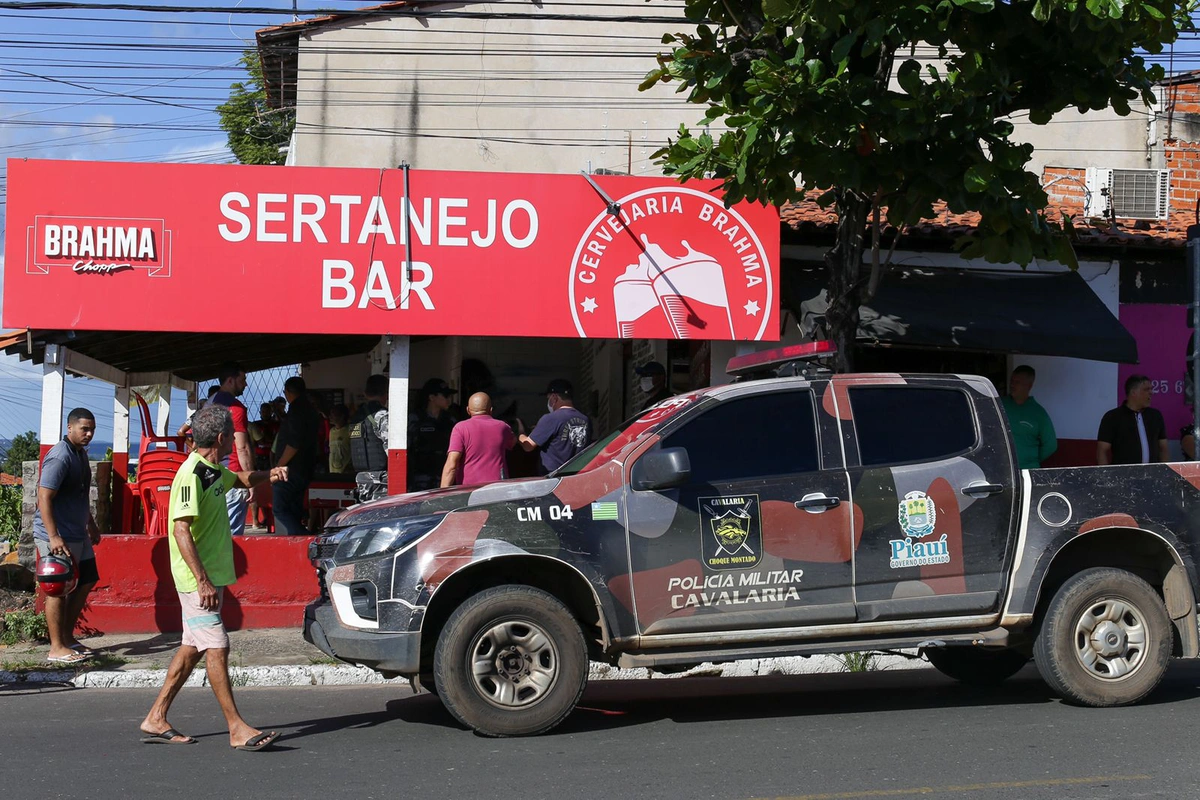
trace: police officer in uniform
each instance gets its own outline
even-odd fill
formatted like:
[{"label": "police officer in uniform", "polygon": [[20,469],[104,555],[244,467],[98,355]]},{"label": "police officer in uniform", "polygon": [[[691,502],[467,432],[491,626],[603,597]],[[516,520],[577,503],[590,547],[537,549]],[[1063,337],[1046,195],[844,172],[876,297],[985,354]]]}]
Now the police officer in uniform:
[{"label": "police officer in uniform", "polygon": [[408,491],[419,491],[438,487],[449,447],[451,433],[456,421],[450,412],[451,398],[456,392],[447,382],[439,378],[430,378],[424,385],[421,392],[422,409],[410,416],[408,439]]},{"label": "police officer in uniform", "polygon": [[365,389],[365,400],[349,421],[349,435],[352,466],[355,472],[383,473],[388,469],[387,458],[388,414],[387,406],[388,392],[388,380],[385,375],[375,374],[368,378]]}]

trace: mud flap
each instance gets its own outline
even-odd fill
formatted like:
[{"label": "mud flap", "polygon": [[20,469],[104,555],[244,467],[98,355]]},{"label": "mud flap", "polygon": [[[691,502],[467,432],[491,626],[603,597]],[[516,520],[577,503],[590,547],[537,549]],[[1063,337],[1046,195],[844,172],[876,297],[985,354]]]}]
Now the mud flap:
[{"label": "mud flap", "polygon": [[1196,601],[1184,568],[1176,563],[1169,572],[1163,584],[1164,601],[1169,615],[1178,632],[1181,649],[1176,655],[1186,658],[1196,658],[1200,653],[1200,635],[1197,628],[1197,618]]}]

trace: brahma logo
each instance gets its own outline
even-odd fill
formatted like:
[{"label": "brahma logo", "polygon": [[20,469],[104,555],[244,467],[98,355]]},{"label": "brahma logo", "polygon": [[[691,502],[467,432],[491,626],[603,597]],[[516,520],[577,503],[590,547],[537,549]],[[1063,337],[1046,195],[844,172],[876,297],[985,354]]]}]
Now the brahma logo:
[{"label": "brahma logo", "polygon": [[766,331],[774,298],[769,257],[747,220],[709,194],[682,187],[662,187],[635,192],[619,199],[620,217],[604,213],[597,216],[581,239],[571,264],[570,295],[572,314],[579,336],[588,337],[760,340]]},{"label": "brahma logo", "polygon": [[146,269],[150,277],[170,277],[171,231],[165,228],[165,221],[160,219],[111,218],[70,216],[37,216],[34,225],[28,228],[27,273],[49,275],[53,268],[66,267],[79,274],[110,275],[136,269]]}]

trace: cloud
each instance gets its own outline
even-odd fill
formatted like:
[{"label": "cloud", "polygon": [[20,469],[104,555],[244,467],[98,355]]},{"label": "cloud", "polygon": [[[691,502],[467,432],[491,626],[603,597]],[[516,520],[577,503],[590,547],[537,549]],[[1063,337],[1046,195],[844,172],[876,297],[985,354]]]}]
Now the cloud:
[{"label": "cloud", "polygon": [[188,163],[223,163],[235,161],[233,154],[228,148],[226,138],[221,138],[194,145],[181,145],[173,148],[159,159],[165,162]]}]

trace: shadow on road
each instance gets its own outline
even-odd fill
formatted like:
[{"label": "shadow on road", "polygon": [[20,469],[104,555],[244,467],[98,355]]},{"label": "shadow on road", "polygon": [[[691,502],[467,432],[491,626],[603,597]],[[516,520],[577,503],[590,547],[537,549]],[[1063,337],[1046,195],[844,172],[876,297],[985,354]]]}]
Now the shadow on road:
[{"label": "shadow on road", "polygon": [[[999,687],[982,689],[965,686],[929,670],[795,676],[766,676],[735,678],[703,677],[626,681],[597,681],[589,685],[576,710],[551,736],[626,728],[666,720],[681,724],[788,717],[809,717],[870,712],[1042,704],[1058,701],[1031,665]],[[433,695],[422,694],[390,700],[384,710],[271,725],[286,731],[288,740],[350,729],[367,728],[396,722],[464,730]],[[1170,703],[1200,697],[1200,661],[1175,661],[1162,685],[1144,704]],[[1104,713],[1104,709],[1078,709],[1083,713]]]}]

